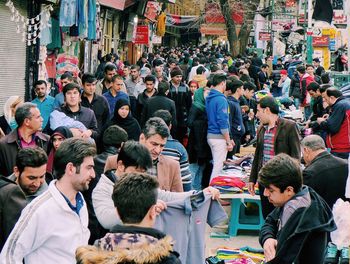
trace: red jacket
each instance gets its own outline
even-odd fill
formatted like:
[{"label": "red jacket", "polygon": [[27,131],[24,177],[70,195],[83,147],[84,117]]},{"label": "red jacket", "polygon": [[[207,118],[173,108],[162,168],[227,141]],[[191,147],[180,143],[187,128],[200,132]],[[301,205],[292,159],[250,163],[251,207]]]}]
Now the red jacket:
[{"label": "red jacket", "polygon": [[310,100],[309,102],[310,97],[310,95],[308,95],[307,89],[306,89],[308,85],[312,82],[314,82],[314,77],[310,75],[307,73],[306,73],[300,78],[300,82],[301,96],[302,94],[301,101],[301,106],[305,106],[310,104]]}]

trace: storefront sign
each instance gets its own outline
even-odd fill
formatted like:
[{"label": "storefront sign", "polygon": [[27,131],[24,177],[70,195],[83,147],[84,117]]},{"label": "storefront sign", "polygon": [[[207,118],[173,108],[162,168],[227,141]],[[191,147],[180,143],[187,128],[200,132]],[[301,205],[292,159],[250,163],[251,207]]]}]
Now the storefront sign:
[{"label": "storefront sign", "polygon": [[125,0],[117,0],[119,1],[111,0],[98,0],[98,1],[101,5],[113,8],[119,10],[124,10],[125,4]]},{"label": "storefront sign", "polygon": [[227,31],[225,26],[220,24],[215,25],[207,24],[202,24],[200,28],[200,32],[205,35],[223,36],[225,36],[227,35]]},{"label": "storefront sign", "polygon": [[157,14],[158,12],[161,8],[159,3],[154,1],[148,1],[147,4],[144,14],[145,17],[152,21],[156,21]]},{"label": "storefront sign", "polygon": [[149,29],[147,25],[138,25],[136,28],[136,32],[134,40],[134,44],[143,44],[148,45],[149,41]]},{"label": "storefront sign", "polygon": [[329,42],[329,50],[332,51],[336,51],[336,40],[335,39],[331,39]]},{"label": "storefront sign", "polygon": [[335,24],[345,24],[343,25],[347,24],[347,17],[344,10],[333,10],[333,21],[331,21]]},{"label": "storefront sign", "polygon": [[262,41],[270,41],[271,39],[271,33],[267,32],[259,32],[259,40]]},{"label": "storefront sign", "polygon": [[329,37],[327,36],[322,36],[320,37],[313,37],[312,42],[312,46],[321,47],[327,47],[329,44]]}]

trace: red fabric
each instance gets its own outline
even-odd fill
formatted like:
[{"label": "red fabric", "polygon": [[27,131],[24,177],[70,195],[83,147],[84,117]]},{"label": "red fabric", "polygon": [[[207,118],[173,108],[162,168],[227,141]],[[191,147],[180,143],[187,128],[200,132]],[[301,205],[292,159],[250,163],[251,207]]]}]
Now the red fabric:
[{"label": "red fabric", "polygon": [[346,111],[345,117],[343,122],[341,125],[339,132],[333,135],[329,134],[327,136],[326,141],[327,147],[331,148],[332,151],[337,152],[345,153],[350,152],[350,109]]},{"label": "red fabric", "polygon": [[246,185],[241,179],[236,177],[222,176],[218,176],[214,178],[213,178],[210,184],[210,186],[226,186],[237,187],[241,189]]},{"label": "red fabric", "polygon": [[48,55],[45,61],[45,63],[48,75],[48,78],[52,78],[55,79],[56,77],[56,59],[55,54],[50,54],[52,55]]}]

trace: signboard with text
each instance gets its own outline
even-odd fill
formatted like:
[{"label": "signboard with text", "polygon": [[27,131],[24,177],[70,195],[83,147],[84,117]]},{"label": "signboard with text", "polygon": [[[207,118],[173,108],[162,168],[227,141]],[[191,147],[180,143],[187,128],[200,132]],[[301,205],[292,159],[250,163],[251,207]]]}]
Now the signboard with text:
[{"label": "signboard with text", "polygon": [[312,42],[312,46],[319,47],[328,47],[329,45],[329,36],[322,36],[318,37],[313,37]]},{"label": "signboard with text", "polygon": [[134,44],[143,44],[148,45],[149,43],[149,29],[147,25],[138,25],[136,28],[136,32],[134,40]]},{"label": "signboard with text", "polygon": [[262,41],[270,41],[271,39],[271,33],[267,32],[259,32],[259,40]]}]

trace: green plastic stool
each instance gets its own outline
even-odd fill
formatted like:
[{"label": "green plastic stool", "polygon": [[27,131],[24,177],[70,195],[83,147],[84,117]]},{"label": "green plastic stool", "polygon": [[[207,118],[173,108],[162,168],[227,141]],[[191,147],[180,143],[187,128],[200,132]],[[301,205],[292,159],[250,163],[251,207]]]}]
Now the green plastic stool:
[{"label": "green plastic stool", "polygon": [[[229,236],[237,236],[237,231],[240,230],[260,230],[264,222],[264,220],[262,215],[262,211],[261,204],[260,200],[245,198],[234,198],[232,199],[231,200],[231,216],[230,218],[228,230]],[[246,202],[257,204],[259,210],[259,216],[251,216],[247,216],[243,214],[243,216],[244,217],[240,218],[242,215],[240,212],[242,203],[248,203]],[[250,221],[252,217],[254,221]],[[255,223],[250,223],[253,222]]]}]

